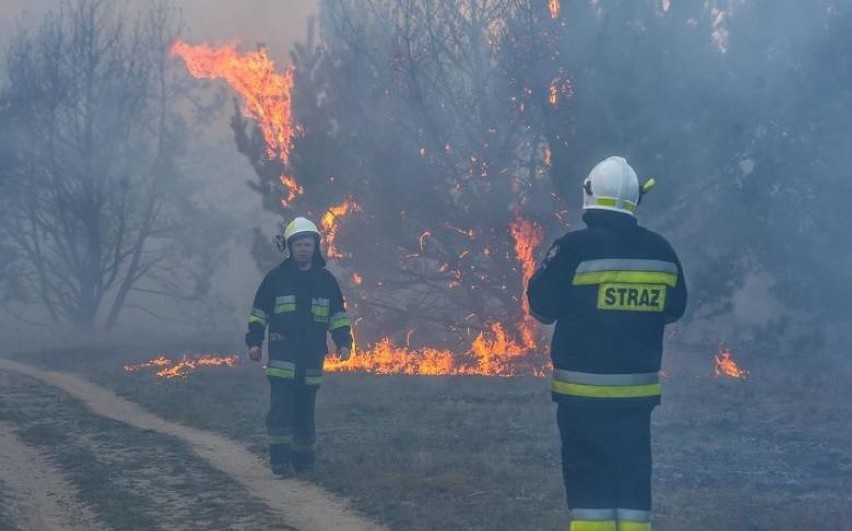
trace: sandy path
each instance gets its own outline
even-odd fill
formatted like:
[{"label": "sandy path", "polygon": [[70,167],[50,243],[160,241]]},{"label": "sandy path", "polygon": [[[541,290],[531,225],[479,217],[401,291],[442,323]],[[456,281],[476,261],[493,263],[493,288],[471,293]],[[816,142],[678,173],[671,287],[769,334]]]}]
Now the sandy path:
[{"label": "sandy path", "polygon": [[314,484],[296,480],[283,480],[271,475],[266,464],[238,443],[219,435],[165,420],[144,410],[139,406],[120,397],[110,391],[70,374],[45,371],[26,364],[0,359],[0,369],[17,372],[43,381],[48,384],[62,389],[82,401],[96,414],[143,429],[147,429],[175,437],[187,442],[195,453],[206,460],[214,467],[231,476],[255,496],[280,515],[284,523],[304,531],[320,531],[343,530],[349,531],[376,530],[385,528],[358,515],[347,503]]},{"label": "sandy path", "polygon": [[47,531],[84,531],[105,529],[97,520],[94,514],[77,499],[76,490],[62,475],[55,466],[36,450],[28,446],[15,436],[10,425],[0,423],[0,475],[12,501],[11,516],[22,529],[37,529]]}]

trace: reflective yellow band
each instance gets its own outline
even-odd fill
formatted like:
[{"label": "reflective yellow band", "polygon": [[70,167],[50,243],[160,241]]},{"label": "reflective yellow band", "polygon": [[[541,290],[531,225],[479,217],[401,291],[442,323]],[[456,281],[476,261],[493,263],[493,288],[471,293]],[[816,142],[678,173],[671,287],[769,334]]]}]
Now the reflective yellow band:
[{"label": "reflective yellow band", "polygon": [[250,324],[255,323],[259,324],[264,327],[268,326],[267,325],[267,320],[253,315],[251,315],[248,320],[249,325]]},{"label": "reflective yellow band", "polygon": [[651,531],[651,522],[643,522],[623,520],[619,520],[618,523],[617,531]]},{"label": "reflective yellow band", "polygon": [[312,313],[319,316],[326,316],[326,318],[329,314],[329,307],[325,306],[313,306],[312,309]]},{"label": "reflective yellow band", "polygon": [[[596,386],[622,386],[651,384],[659,382],[659,376],[657,372],[645,373],[632,373],[624,374],[612,373],[608,374],[600,373],[587,373],[556,368],[553,372],[553,378],[558,381],[570,383],[586,384]],[[588,509],[593,511],[610,510],[608,509]],[[586,509],[575,509],[582,511],[588,510]]]},{"label": "reflective yellow band", "polygon": [[277,314],[284,313],[295,312],[296,308],[296,303],[286,303],[288,304],[283,304],[275,306],[274,311]]},{"label": "reflective yellow band", "polygon": [[674,274],[678,274],[678,268],[676,263],[664,260],[627,258],[599,258],[601,259],[584,260],[576,267],[576,272],[583,273],[595,271],[642,271],[665,272]]},{"label": "reflective yellow band", "polygon": [[677,275],[669,272],[653,271],[616,271],[605,271],[576,272],[572,281],[572,285],[576,286],[589,285],[593,285],[605,283],[628,283],[651,284],[664,284],[673,287],[677,284]]},{"label": "reflective yellow band", "polygon": [[344,312],[337,312],[331,319],[329,327],[330,331],[345,327],[349,327],[351,324],[349,316]]},{"label": "reflective yellow band", "polygon": [[291,444],[292,440],[292,435],[268,435],[268,444],[277,444],[286,445]]},{"label": "reflective yellow band", "polygon": [[628,200],[624,200],[622,205],[618,205],[618,200],[614,198],[602,198],[596,198],[596,204],[600,206],[605,206],[619,208],[632,212],[634,211],[636,206],[633,202]]},{"label": "reflective yellow band", "polygon": [[305,379],[305,385],[320,385],[322,382],[322,376],[306,376]]},{"label": "reflective yellow band", "polygon": [[614,520],[572,520],[569,526],[569,531],[618,531],[617,522]]},{"label": "reflective yellow band", "polygon": [[661,394],[661,387],[659,383],[655,383],[642,385],[619,385],[613,386],[581,384],[565,382],[553,380],[552,385],[552,390],[556,393],[571,396],[598,398],[632,398],[656,396]]},{"label": "reflective yellow band", "polygon": [[295,379],[295,371],[287,369],[283,369],[275,367],[267,367],[265,372],[267,376],[289,379]]}]

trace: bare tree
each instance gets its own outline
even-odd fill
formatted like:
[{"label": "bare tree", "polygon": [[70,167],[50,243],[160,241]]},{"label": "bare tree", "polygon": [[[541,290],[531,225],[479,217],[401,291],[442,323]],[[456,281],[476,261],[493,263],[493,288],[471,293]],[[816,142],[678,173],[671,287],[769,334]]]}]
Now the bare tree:
[{"label": "bare tree", "polygon": [[181,175],[178,162],[183,150],[186,126],[175,111],[179,88],[166,52],[181,28],[176,11],[163,1],[153,1],[136,18],[114,11],[112,3],[102,0],[73,0],[46,16],[41,27],[32,32],[22,27],[12,41],[5,68],[9,83],[4,95],[13,116],[6,141],[12,143],[16,164],[2,169],[2,243],[14,251],[29,301],[42,304],[51,320],[89,329],[102,322],[105,329],[113,328],[135,292],[191,299],[206,293],[216,247],[208,242],[220,240],[203,208],[194,202],[192,185]]}]

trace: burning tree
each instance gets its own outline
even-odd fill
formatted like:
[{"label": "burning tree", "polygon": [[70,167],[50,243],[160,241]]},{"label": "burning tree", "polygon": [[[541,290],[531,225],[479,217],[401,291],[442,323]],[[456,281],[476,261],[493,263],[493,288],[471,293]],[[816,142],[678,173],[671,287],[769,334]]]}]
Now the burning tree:
[{"label": "burning tree", "polygon": [[17,272],[19,302],[42,304],[52,322],[68,322],[88,330],[98,322],[111,329],[128,304],[149,312],[140,302],[141,298],[166,296],[194,300],[207,294],[217,246],[225,230],[194,201],[192,185],[182,176],[178,166],[187,128],[175,111],[175,95],[180,92],[164,52],[179,32],[178,14],[164,2],[156,2],[137,20],[126,19],[103,0],[77,0],[48,15],[38,32],[20,31],[11,42],[6,64],[8,86],[3,94],[11,120],[4,123],[3,149],[12,154],[2,168],[0,248],[10,250]]},{"label": "burning tree", "polygon": [[[324,31],[328,34],[326,54],[334,68],[323,88],[337,128],[338,144],[348,144],[350,169],[335,176],[362,201],[364,216],[343,229],[354,255],[346,263],[364,276],[359,312],[372,314],[384,329],[407,331],[431,322],[443,327],[483,330],[495,322],[504,323],[511,336],[528,348],[536,346],[535,333],[524,319],[521,298],[524,275],[529,275],[534,264],[532,253],[544,237],[541,227],[523,215],[544,159],[533,146],[515,105],[499,55],[499,44],[505,37],[505,21],[513,16],[514,1],[479,1],[462,5],[452,1],[426,2],[369,1],[328,3]],[[298,138],[293,152],[299,153]]]},{"label": "burning tree", "polygon": [[[544,236],[540,221],[526,215],[534,187],[541,187],[545,164],[543,146],[525,125],[499,57],[499,44],[505,37],[505,20],[511,17],[516,2],[487,0],[461,6],[456,2],[334,2],[323,6],[324,47],[316,46],[312,36],[293,52],[293,68],[273,74],[263,50],[242,55],[238,62],[221,61],[221,49],[174,47],[196,76],[232,78],[241,65],[265,64],[249,74],[255,81],[230,81],[246,102],[232,120],[239,150],[251,160],[259,179],[252,187],[262,195],[264,206],[287,217],[306,213],[322,221],[329,253],[351,280],[349,290],[360,318],[359,335],[377,339],[387,334],[394,343],[444,340],[442,347],[457,347],[460,339],[492,337],[488,345],[474,342],[471,353],[499,345],[507,354],[519,356],[538,347],[537,331],[524,310],[523,286],[535,267],[535,252]],[[291,104],[292,121],[280,113],[269,113],[255,90],[244,91],[262,78],[283,89],[277,98]],[[289,126],[292,144],[284,150],[271,131]],[[532,362],[541,367],[543,356]]]},{"label": "burning tree", "polygon": [[[789,37],[763,25],[762,45],[748,52],[735,38],[767,16],[770,4],[762,2],[627,2],[475,0],[471,2],[399,0],[342,0],[321,2],[322,46],[310,39],[293,52],[291,68],[275,70],[261,49],[236,60],[263,66],[250,74],[279,88],[270,105],[286,102],[287,116],[266,112],[256,91],[242,92],[246,103],[233,120],[238,148],[252,163],[259,178],[253,184],[265,207],[287,218],[300,214],[325,219],[331,253],[350,282],[347,291],[356,303],[360,334],[372,341],[387,333],[396,345],[444,336],[444,347],[501,323],[513,348],[540,345],[524,316],[521,291],[543,241],[578,217],[554,197],[577,198],[579,182],[591,166],[606,155],[621,153],[662,184],[651,197],[643,221],[667,232],[683,252],[694,298],[712,312],[729,313],[732,296],[754,268],[770,269],[789,280],[792,269],[772,257],[796,252],[771,238],[770,225],[780,219],[793,233],[795,213],[816,214],[791,201],[813,192],[807,184],[787,182],[775,187],[768,180],[787,166],[786,154],[802,148],[817,160],[818,134],[789,135],[797,122],[808,123],[810,130],[822,131],[845,101],[840,97],[825,105],[820,123],[807,116],[812,106],[804,104],[781,110],[768,98],[742,103],[755,79],[750,67]],[[833,30],[822,45],[832,57],[843,57],[849,41],[841,38],[848,23],[836,1],[816,0],[807,3],[783,2],[783,13],[802,13],[821,5],[819,23]],[[274,119],[290,141],[283,143],[266,122]],[[786,200],[784,216],[772,212],[772,200]],[[270,256],[268,238],[261,236],[255,248]],[[848,69],[838,69],[834,76],[842,81]],[[709,223],[706,212],[718,212],[718,218]]]}]

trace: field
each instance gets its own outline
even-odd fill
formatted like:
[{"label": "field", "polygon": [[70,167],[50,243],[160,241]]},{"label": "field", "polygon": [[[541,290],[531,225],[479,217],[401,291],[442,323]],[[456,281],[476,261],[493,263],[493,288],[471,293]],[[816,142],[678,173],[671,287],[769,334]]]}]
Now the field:
[{"label": "field", "polygon": [[[310,480],[349,500],[362,513],[394,530],[563,530],[567,519],[561,483],[554,407],[545,378],[429,377],[326,374],[318,406],[319,465]],[[668,352],[663,403],[654,413],[655,501],[654,523],[657,530],[852,529],[852,372],[781,371],[767,363],[754,367],[748,380],[713,378],[708,356]],[[232,481],[167,436],[138,430],[96,416],[73,399],[37,381],[0,372],[4,391],[0,421],[59,467],[83,501],[107,528],[274,528],[275,516]],[[77,373],[164,418],[231,437],[261,457],[265,453],[264,422],[268,387],[259,365],[244,361],[232,368],[201,368],[184,378],[160,379],[149,370],[126,373],[122,365],[163,354],[176,358],[183,351],[178,346],[156,350],[97,347],[15,355],[15,359],[55,371]],[[13,502],[0,495],[0,524],[14,520]]]}]

